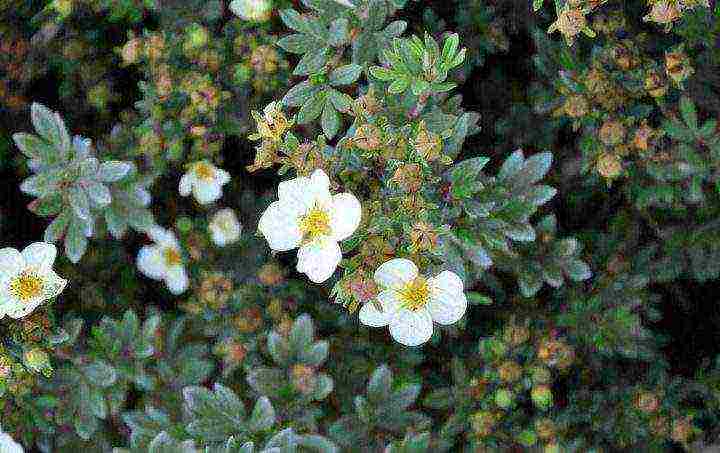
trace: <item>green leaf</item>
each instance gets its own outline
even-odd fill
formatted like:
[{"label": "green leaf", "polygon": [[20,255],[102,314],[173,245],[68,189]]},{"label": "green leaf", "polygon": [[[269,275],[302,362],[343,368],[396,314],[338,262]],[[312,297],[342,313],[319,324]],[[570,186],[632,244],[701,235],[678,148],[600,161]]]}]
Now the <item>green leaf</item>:
[{"label": "green leaf", "polygon": [[116,182],[124,178],[130,171],[134,169],[134,165],[132,163],[123,161],[107,161],[100,164],[98,174],[100,181],[108,183],[112,182]]},{"label": "green leaf", "polygon": [[396,78],[388,87],[388,93],[393,94],[399,94],[405,91],[409,85],[409,81],[405,78]]},{"label": "green leaf", "polygon": [[59,215],[49,224],[44,233],[44,241],[49,243],[53,243],[58,241],[65,233],[65,231],[69,223],[70,216],[64,212]]},{"label": "green leaf", "polygon": [[15,133],[12,137],[16,145],[23,154],[28,158],[43,161],[51,160],[56,151],[56,147],[42,139],[34,135],[25,133]]},{"label": "green leaf", "polygon": [[246,378],[249,385],[257,392],[262,395],[275,396],[283,385],[284,375],[280,369],[257,367],[248,372]]},{"label": "green leaf", "polygon": [[289,28],[298,32],[305,33],[310,33],[310,28],[308,24],[307,25],[307,20],[296,11],[292,9],[284,9],[279,12],[280,17],[283,23]]},{"label": "green leaf", "polygon": [[351,111],[353,102],[352,98],[348,95],[339,91],[332,89],[328,89],[326,92],[328,97],[334,106],[338,111],[347,113]]},{"label": "green leaf", "polygon": [[74,186],[70,187],[68,191],[69,201],[75,215],[81,219],[90,219],[90,206],[88,197],[85,191],[75,184]]},{"label": "green leaf", "polygon": [[574,281],[583,281],[588,279],[592,276],[592,272],[587,264],[581,260],[577,259],[571,259],[565,262],[564,269],[570,279]]},{"label": "green leaf", "polygon": [[38,134],[57,147],[58,151],[64,156],[69,152],[71,142],[69,134],[63,121],[59,114],[52,111],[46,107],[38,103],[31,104],[31,120]]},{"label": "green leaf", "polygon": [[84,225],[76,218],[74,218],[67,229],[65,239],[65,254],[72,263],[78,263],[86,251],[88,243],[85,233]]},{"label": "green leaf", "polygon": [[97,360],[82,367],[82,370],[86,379],[94,386],[110,387],[116,382],[117,376],[116,370],[108,363],[102,360]]},{"label": "green leaf", "polygon": [[225,441],[230,435],[243,432],[245,409],[239,398],[228,388],[216,383],[211,391],[203,387],[190,386],[183,389],[183,396],[188,411],[192,414],[192,418],[185,428],[187,432],[193,436],[197,436],[207,442],[214,442]]},{"label": "green leaf", "polygon": [[251,432],[260,432],[271,428],[275,424],[276,420],[275,411],[270,401],[267,397],[263,396],[257,400],[247,426]]},{"label": "green leaf", "polygon": [[283,104],[289,107],[296,107],[302,105],[319,91],[318,87],[314,86],[307,80],[305,80],[292,87],[285,95],[282,100]]},{"label": "green leaf", "polygon": [[328,47],[324,47],[319,49],[310,51],[304,55],[298,63],[292,74],[297,76],[314,74],[320,71],[327,63]]},{"label": "green leaf", "polygon": [[493,301],[489,296],[475,292],[467,292],[466,294],[469,302],[474,305],[492,305]]},{"label": "green leaf", "polygon": [[332,71],[329,76],[329,83],[333,86],[353,84],[359,77],[362,71],[362,66],[355,64],[348,64],[337,68]]},{"label": "green leaf", "polygon": [[310,97],[301,107],[297,115],[297,120],[298,124],[307,124],[318,118],[322,112],[325,103],[326,95],[324,92],[318,92]]},{"label": "green leaf", "polygon": [[696,131],[698,127],[697,118],[697,114],[695,106],[692,101],[688,96],[682,96],[680,100],[680,111],[684,121],[691,130]]},{"label": "green leaf", "polygon": [[384,81],[389,81],[393,80],[399,76],[390,69],[378,66],[373,66],[368,69],[371,75],[379,80]]},{"label": "green leaf", "polygon": [[326,100],[321,119],[321,124],[323,131],[325,135],[328,139],[332,139],[337,133],[340,127],[341,120],[340,115],[335,109],[333,105],[329,99]]},{"label": "green leaf", "polygon": [[349,27],[349,23],[348,19],[344,18],[340,18],[331,22],[329,29],[329,42],[330,46],[336,47],[340,47],[347,44],[349,35],[348,31]]},{"label": "green leaf", "polygon": [[314,334],[314,329],[311,317],[307,314],[301,314],[294,322],[289,334],[288,341],[291,350],[298,354],[311,344]]},{"label": "green leaf", "polygon": [[291,34],[278,40],[277,45],[287,52],[295,54],[304,54],[317,47],[317,41],[308,35],[304,34]]},{"label": "green leaf", "polygon": [[369,381],[367,391],[368,399],[374,403],[379,403],[389,398],[391,392],[392,378],[393,380],[392,373],[386,365],[381,365],[373,372]]},{"label": "green leaf", "polygon": [[506,180],[511,178],[515,176],[523,167],[525,161],[524,156],[522,150],[516,150],[504,161],[499,171],[498,176],[498,180]]}]

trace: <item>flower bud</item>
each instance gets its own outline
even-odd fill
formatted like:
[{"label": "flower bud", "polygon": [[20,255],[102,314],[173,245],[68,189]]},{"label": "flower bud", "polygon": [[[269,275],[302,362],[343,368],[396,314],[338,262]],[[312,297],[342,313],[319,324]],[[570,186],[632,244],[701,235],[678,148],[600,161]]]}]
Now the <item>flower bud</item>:
[{"label": "flower bud", "polygon": [[495,393],[494,399],[497,406],[503,409],[506,409],[512,406],[514,401],[514,395],[509,389],[499,388]]},{"label": "flower bud", "polygon": [[551,389],[548,385],[539,385],[532,388],[531,393],[531,398],[534,404],[539,408],[543,409],[547,409],[552,406],[553,402],[553,395]]}]

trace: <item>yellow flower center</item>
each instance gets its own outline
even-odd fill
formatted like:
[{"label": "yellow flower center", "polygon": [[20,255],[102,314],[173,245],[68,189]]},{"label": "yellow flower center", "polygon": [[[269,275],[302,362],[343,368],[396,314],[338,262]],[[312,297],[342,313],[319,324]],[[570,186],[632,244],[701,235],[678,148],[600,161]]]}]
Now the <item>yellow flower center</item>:
[{"label": "yellow flower center", "polygon": [[23,271],[21,274],[14,278],[10,284],[10,293],[12,294],[18,299],[23,302],[27,302],[38,297],[42,294],[44,286],[44,280],[31,271]]},{"label": "yellow flower center", "polygon": [[167,265],[170,266],[178,265],[182,263],[182,258],[180,254],[176,249],[168,247],[163,250],[163,256]]},{"label": "yellow flower center", "polygon": [[428,303],[430,296],[430,289],[427,281],[425,278],[418,276],[413,280],[404,285],[402,288],[398,290],[401,306],[407,310],[414,311],[421,309]]},{"label": "yellow flower center", "polygon": [[212,181],[216,175],[212,166],[204,162],[200,162],[195,165],[195,173],[198,178],[207,181]]},{"label": "yellow flower center", "polygon": [[330,218],[329,213],[316,205],[304,216],[300,220],[300,229],[308,239],[312,239],[330,234]]}]

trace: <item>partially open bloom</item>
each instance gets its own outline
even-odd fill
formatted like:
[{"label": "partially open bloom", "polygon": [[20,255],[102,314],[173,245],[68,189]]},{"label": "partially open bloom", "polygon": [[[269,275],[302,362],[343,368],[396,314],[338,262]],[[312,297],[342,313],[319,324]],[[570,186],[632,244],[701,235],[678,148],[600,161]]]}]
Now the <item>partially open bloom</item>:
[{"label": "partially open bloom", "polygon": [[206,204],[214,202],[222,196],[222,186],[226,184],[230,181],[230,174],[224,170],[218,168],[206,161],[200,161],[191,164],[187,173],[181,178],[179,186],[179,192],[181,196],[187,196],[192,192],[196,200],[201,204]]},{"label": "partially open bloom", "polygon": [[24,453],[23,447],[18,443],[8,434],[0,430],[0,453]]},{"label": "partially open bloom", "polygon": [[60,294],[65,288],[67,281],[58,276],[52,268],[57,253],[56,248],[52,243],[37,242],[29,245],[21,252],[13,248],[6,248],[0,249],[0,318],[8,315],[13,318],[22,318],[30,313],[46,300],[53,298]]},{"label": "partially open bloom", "polygon": [[402,258],[397,258],[386,262],[377,269],[374,275],[375,282],[383,289],[378,295],[375,303],[367,303],[361,308],[359,316],[362,323],[369,326],[378,327],[389,326],[391,336],[398,342],[407,346],[416,346],[427,342],[433,334],[433,322],[443,325],[449,325],[458,321],[465,314],[467,303],[462,281],[458,275],[450,271],[444,271],[434,277],[427,278],[420,275],[417,267],[412,261]]},{"label": "partially open bloom", "polygon": [[229,208],[226,208],[219,211],[214,215],[209,223],[208,228],[210,232],[213,243],[220,247],[236,242],[240,236],[242,227],[233,210]]},{"label": "partially open bloom", "polygon": [[183,263],[182,252],[178,240],[171,231],[155,226],[148,231],[148,236],[153,240],[155,244],[143,246],[140,251],[137,258],[138,269],[145,275],[154,280],[163,280],[170,291],[174,294],[178,295],[182,293],[188,288],[189,282]]},{"label": "partially open bloom", "polygon": [[361,205],[357,198],[349,193],[331,195],[329,189],[329,178],[323,170],[317,170],[309,177],[300,177],[280,183],[278,187],[278,201],[272,203],[262,215],[259,221],[258,229],[266,239],[271,249],[278,251],[287,251],[299,247],[297,270],[306,274],[312,282],[321,283],[331,277],[342,257],[338,242],[350,237],[358,227],[361,217]]}]

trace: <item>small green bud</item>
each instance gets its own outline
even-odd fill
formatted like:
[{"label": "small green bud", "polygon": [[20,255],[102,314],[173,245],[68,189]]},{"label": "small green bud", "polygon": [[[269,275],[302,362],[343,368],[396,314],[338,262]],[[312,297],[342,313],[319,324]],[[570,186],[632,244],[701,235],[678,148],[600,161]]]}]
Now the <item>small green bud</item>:
[{"label": "small green bud", "polygon": [[497,406],[501,408],[506,409],[512,406],[514,401],[514,394],[510,390],[506,389],[498,389],[495,394],[495,402]]}]

